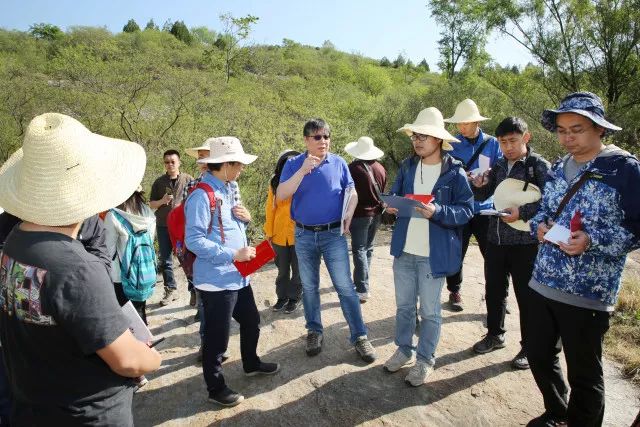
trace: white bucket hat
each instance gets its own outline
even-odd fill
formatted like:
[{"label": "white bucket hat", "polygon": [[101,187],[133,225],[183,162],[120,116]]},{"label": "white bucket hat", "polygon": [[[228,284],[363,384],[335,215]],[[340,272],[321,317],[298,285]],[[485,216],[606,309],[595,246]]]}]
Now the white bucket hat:
[{"label": "white bucket hat", "polygon": [[475,102],[471,99],[465,99],[458,104],[456,108],[455,113],[452,117],[443,120],[447,123],[470,123],[483,121],[491,119],[485,117],[480,114],[478,107]]},{"label": "white bucket hat", "polygon": [[198,157],[198,151],[204,150],[209,151],[210,149],[209,145],[206,140],[201,146],[195,147],[190,148],[186,149],[186,154],[189,156],[197,159]]},{"label": "white bucket hat", "polygon": [[26,221],[47,226],[60,226],[78,223],[98,213],[117,206],[130,197],[141,182],[145,171],[146,157],[143,147],[135,143],[111,138],[92,133],[76,119],[59,113],[47,113],[33,118],[26,131],[22,148],[15,152],[0,169],[0,205],[8,212]]},{"label": "white bucket hat", "polygon": [[413,124],[405,124],[402,128],[398,129],[398,132],[403,132],[410,136],[415,133],[432,136],[443,140],[442,149],[448,151],[454,150],[450,143],[451,142],[459,142],[459,140],[452,136],[445,128],[442,114],[436,107],[431,107],[421,110]]},{"label": "white bucket hat", "polygon": [[384,152],[377,147],[375,147],[373,139],[367,136],[362,136],[356,141],[348,143],[344,148],[345,152],[358,159],[365,160],[374,160],[379,158],[383,156]]},{"label": "white bucket hat", "polygon": [[[494,205],[496,210],[502,210],[511,207],[519,207],[525,204],[538,201],[541,197],[541,191],[536,185],[529,183],[526,191],[523,191],[524,181],[511,178],[507,178],[498,185],[494,193]],[[507,224],[513,228],[522,231],[530,231],[529,225],[529,221],[517,220]]]},{"label": "white bucket hat", "polygon": [[258,158],[254,155],[246,154],[239,139],[235,137],[227,136],[222,137],[216,137],[207,139],[204,143],[209,145],[210,152],[209,157],[198,160],[197,163],[209,163],[239,162],[248,165]]}]

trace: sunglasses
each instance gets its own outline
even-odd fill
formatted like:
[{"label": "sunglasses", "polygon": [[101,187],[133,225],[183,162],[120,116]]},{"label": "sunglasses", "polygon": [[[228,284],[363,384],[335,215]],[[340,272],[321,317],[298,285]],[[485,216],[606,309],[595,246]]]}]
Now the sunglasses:
[{"label": "sunglasses", "polygon": [[331,139],[330,138],[330,135],[315,135],[311,136],[308,136],[316,141],[321,141],[322,139],[327,140]]}]

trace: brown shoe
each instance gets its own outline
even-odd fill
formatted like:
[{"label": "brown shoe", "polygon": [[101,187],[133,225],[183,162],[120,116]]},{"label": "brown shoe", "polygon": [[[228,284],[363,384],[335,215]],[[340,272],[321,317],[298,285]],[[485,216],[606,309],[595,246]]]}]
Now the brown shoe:
[{"label": "brown shoe", "polygon": [[454,311],[458,312],[463,311],[462,299],[459,292],[451,292],[449,296],[449,303],[452,311]]},{"label": "brown shoe", "polygon": [[165,289],[165,294],[163,298],[160,302],[160,306],[165,306],[169,305],[172,301],[178,300],[178,296],[176,290],[170,289]]}]

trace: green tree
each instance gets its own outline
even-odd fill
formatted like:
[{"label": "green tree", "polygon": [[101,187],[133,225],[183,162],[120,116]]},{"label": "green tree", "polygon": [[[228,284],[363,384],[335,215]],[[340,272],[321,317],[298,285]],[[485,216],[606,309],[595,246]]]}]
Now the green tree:
[{"label": "green tree", "polygon": [[145,30],[159,30],[158,26],[155,23],[153,19],[150,19],[145,26]]},{"label": "green tree", "polygon": [[207,46],[213,46],[217,38],[217,35],[215,31],[208,28],[204,26],[199,26],[201,27],[196,27],[191,29],[191,33],[194,39],[202,45]]},{"label": "green tree", "polygon": [[383,67],[391,67],[392,64],[386,56],[385,56],[380,60],[379,65]]},{"label": "green tree", "polygon": [[259,18],[253,15],[249,15],[239,18],[234,17],[229,13],[220,15],[220,19],[223,25],[223,32],[219,36],[215,44],[223,53],[224,65],[227,84],[231,76],[233,67],[243,52],[243,48],[242,43],[248,38],[251,31],[251,27],[258,22]]},{"label": "green tree", "polygon": [[140,32],[140,28],[134,19],[130,19],[125,26],[124,26],[122,31],[128,33]]},{"label": "green tree", "polygon": [[64,34],[61,29],[57,26],[50,24],[42,23],[37,24],[30,25],[29,32],[30,34],[37,39],[52,41],[58,40],[62,38]]},{"label": "green tree", "polygon": [[429,72],[430,70],[430,68],[426,60],[427,59],[423,59],[418,65],[418,67],[423,69],[425,72]]},{"label": "green tree", "polygon": [[175,37],[179,40],[187,44],[191,44],[193,41],[193,37],[183,21],[175,21],[169,31]]},{"label": "green tree", "polygon": [[393,63],[393,68],[399,68],[403,67],[406,63],[406,59],[402,53],[400,53]]}]

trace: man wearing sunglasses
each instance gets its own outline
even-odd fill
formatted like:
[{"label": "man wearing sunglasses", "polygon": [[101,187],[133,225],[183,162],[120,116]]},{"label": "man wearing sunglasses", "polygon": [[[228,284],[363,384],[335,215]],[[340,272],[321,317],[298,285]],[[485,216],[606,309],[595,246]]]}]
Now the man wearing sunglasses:
[{"label": "man wearing sunglasses", "polygon": [[[295,246],[303,288],[303,302],[307,332],[306,355],[313,356],[319,354],[322,348],[323,334],[320,309],[319,278],[320,257],[324,260],[339,298],[342,310],[350,329],[350,339],[360,357],[367,363],[373,362],[377,355],[367,336],[367,329],[362,318],[360,303],[351,276],[348,248],[342,230],[348,230],[357,204],[357,196],[352,178],[346,162],[340,156],[330,153],[330,127],[323,119],[310,119],[304,126],[303,133],[307,151],[288,160],[283,169],[277,191],[277,199],[282,200],[292,197],[291,216],[296,223],[295,236]],[[346,196],[348,205],[343,209]]]},{"label": "man wearing sunglasses", "polygon": [[163,277],[165,294],[160,303],[164,307],[178,298],[177,287],[173,271],[172,248],[166,221],[167,216],[171,209],[182,202],[184,190],[188,182],[194,179],[190,175],[180,172],[180,155],[178,151],[171,149],[165,152],[163,156],[166,173],[156,179],[152,186],[149,206],[155,210],[156,220],[156,233],[159,245],[159,264]]}]

